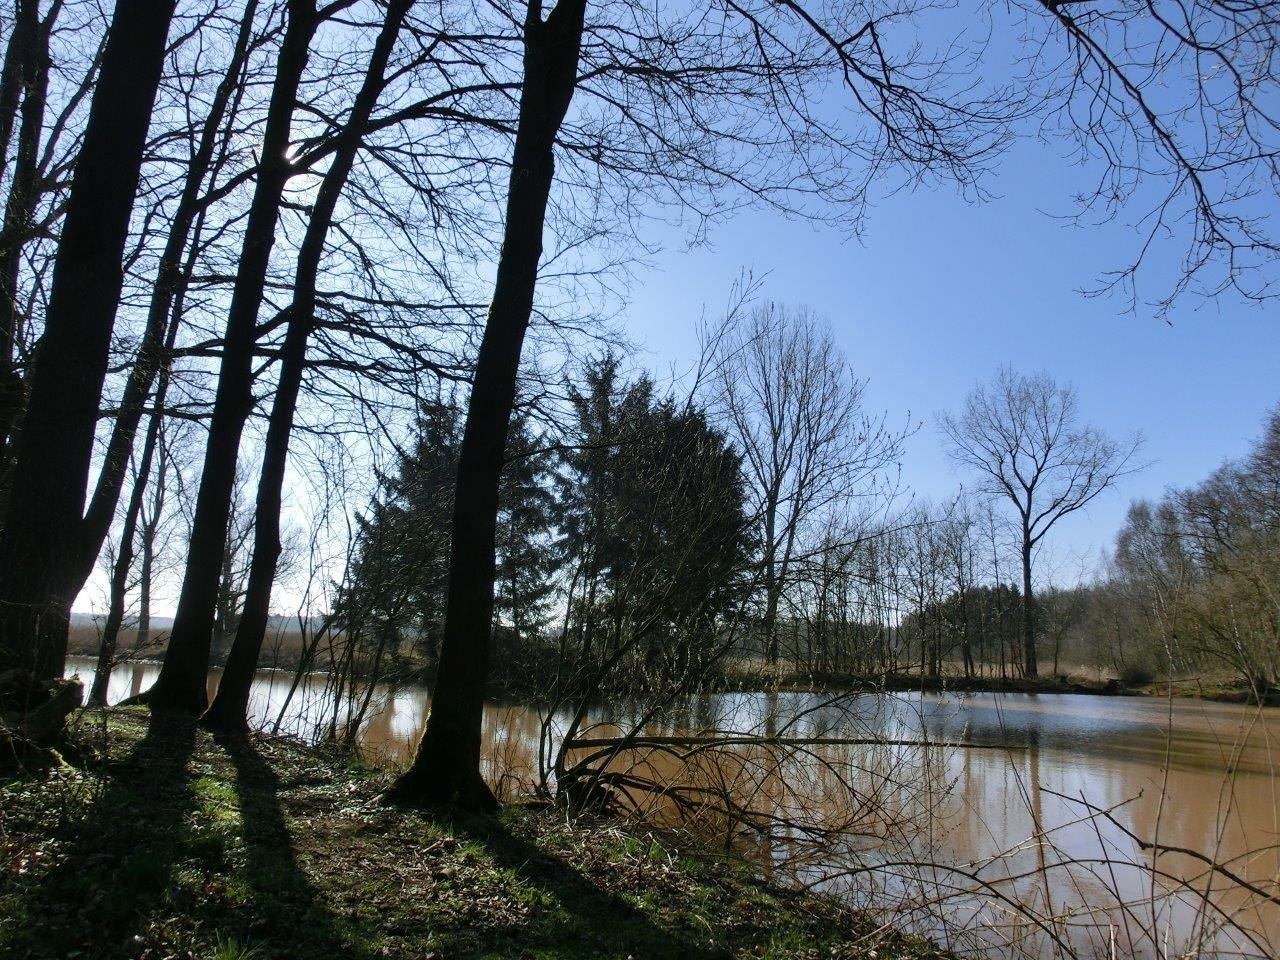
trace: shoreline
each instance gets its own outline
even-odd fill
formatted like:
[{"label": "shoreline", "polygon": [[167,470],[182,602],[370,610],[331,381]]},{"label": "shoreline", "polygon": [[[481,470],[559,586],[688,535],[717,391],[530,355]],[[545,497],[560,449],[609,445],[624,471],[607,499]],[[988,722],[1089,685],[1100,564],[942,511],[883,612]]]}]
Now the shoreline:
[{"label": "shoreline", "polygon": [[441,816],[379,803],[386,776],[341,754],[279,738],[255,736],[243,742],[217,741],[187,722],[155,727],[138,708],[98,712],[77,734],[84,763],[0,784],[0,845],[13,869],[0,876],[0,950],[16,959],[45,957],[49,950],[107,960],[174,956],[218,960],[332,957],[412,959],[465,956],[500,958],[719,958],[828,956],[853,960],[920,960],[947,956],[923,940],[883,928],[872,918],[829,898],[778,887],[752,874],[742,862],[714,855],[687,838],[596,816],[567,821],[563,812],[509,804],[497,817]]},{"label": "shoreline", "polygon": [[[982,676],[923,676],[906,673],[871,675],[782,673],[774,676],[762,671],[727,671],[710,677],[700,692],[754,692],[851,694],[860,692],[911,693],[1086,695],[1116,697],[1172,698],[1268,707],[1280,707],[1280,691],[1270,691],[1259,704],[1252,690],[1242,683],[1193,677],[1157,681],[1137,686],[1126,686],[1117,679],[1095,680],[1062,676],[1042,677],[1036,680]],[[500,683],[491,683],[488,696],[499,702],[529,702],[534,698]],[[151,656],[119,661],[116,669],[136,664],[158,667],[162,661]],[[378,682],[393,687],[416,686],[430,688],[430,677],[396,683],[386,678]],[[297,666],[262,666],[257,672],[294,676]],[[303,673],[308,678],[329,676],[328,669],[314,668]],[[74,653],[67,659],[94,660],[86,654]],[[222,663],[212,663],[211,669],[222,670]]]},{"label": "shoreline", "polygon": [[1036,679],[950,676],[921,676],[916,674],[852,675],[830,674],[805,675],[792,673],[774,677],[761,673],[728,675],[715,685],[716,690],[743,690],[826,693],[886,692],[891,693],[1024,694],[1074,695],[1187,699],[1280,708],[1280,691],[1267,692],[1260,705],[1254,692],[1244,684],[1194,678],[1155,681],[1137,686],[1127,686],[1116,679],[1101,681],[1055,676]]}]

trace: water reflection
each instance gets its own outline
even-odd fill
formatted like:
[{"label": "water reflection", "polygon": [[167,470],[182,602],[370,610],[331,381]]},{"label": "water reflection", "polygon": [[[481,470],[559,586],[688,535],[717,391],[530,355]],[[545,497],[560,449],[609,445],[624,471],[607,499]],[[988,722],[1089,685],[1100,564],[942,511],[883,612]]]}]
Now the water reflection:
[{"label": "water reflection", "polygon": [[[1275,891],[1280,872],[1280,801],[1273,748],[1280,733],[1280,712],[1201,702],[1065,695],[889,695],[829,703],[819,695],[742,692],[689,697],[650,729],[654,733],[712,730],[798,737],[859,737],[981,745],[988,748],[831,746],[800,757],[744,748],[734,770],[701,771],[724,789],[753,790],[748,802],[785,815],[789,804],[805,804],[805,815],[850,816],[847,784],[854,783],[866,801],[865,830],[850,830],[815,858],[797,855],[799,837],[770,829],[745,841],[745,851],[786,880],[837,891],[860,905],[910,907],[920,930],[952,939],[952,945],[1040,956],[1056,936],[1085,955],[1114,953],[1151,954],[1138,929],[1159,930],[1171,945],[1190,939],[1201,953],[1237,947],[1246,955],[1274,955],[1267,940],[1280,941],[1276,905],[1233,891],[1221,894],[1219,905],[1259,939],[1253,944],[1220,929],[1189,898],[1152,896],[1158,886],[1204,876],[1204,864],[1176,853],[1153,859],[1128,834],[1202,852],[1248,881]],[[349,722],[350,704],[335,703],[323,676],[305,678],[290,698],[291,674],[263,672],[253,686],[249,708],[255,724],[312,741]],[[529,704],[490,704],[485,714],[486,776],[507,789],[526,787],[536,779],[542,711]],[[357,739],[365,753],[385,763],[406,764],[427,715],[428,695],[420,687],[376,688]],[[120,666],[110,679],[109,703],[134,695],[152,682],[158,667],[144,663]],[[636,750],[619,760],[659,780],[689,775],[669,754]],[[1037,930],[1011,921],[1008,906],[982,884],[1016,888],[1018,898],[1052,921]],[[592,737],[626,728],[639,714],[634,706],[613,704],[591,711]],[[1081,798],[1096,808],[1114,808],[1115,823],[1084,815]],[[947,925],[940,922],[939,891],[970,890],[945,902]],[[91,681],[92,662],[74,660],[68,669]],[[909,863],[940,863],[926,877]],[[1205,878],[1198,886],[1217,891],[1225,882]],[[1153,887],[1152,862],[1167,878]]]}]

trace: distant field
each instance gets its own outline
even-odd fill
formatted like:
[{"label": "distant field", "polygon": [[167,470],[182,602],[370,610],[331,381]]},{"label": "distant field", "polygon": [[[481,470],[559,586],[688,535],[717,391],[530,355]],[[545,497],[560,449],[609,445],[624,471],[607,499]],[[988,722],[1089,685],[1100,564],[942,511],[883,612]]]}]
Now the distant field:
[{"label": "distant field", "polygon": [[[300,630],[280,628],[269,632],[260,661],[261,667],[290,669],[297,666],[303,651],[304,637]],[[118,659],[135,659],[156,657],[162,654],[169,635],[169,627],[166,622],[163,627],[151,630],[145,642],[138,642],[136,627],[126,627],[121,633]],[[75,656],[97,657],[99,650],[102,629],[97,624],[83,622],[72,624],[69,634],[69,654]],[[214,649],[211,657],[213,664],[220,665],[225,661],[227,649]],[[330,662],[323,644],[315,666],[322,669]]]}]

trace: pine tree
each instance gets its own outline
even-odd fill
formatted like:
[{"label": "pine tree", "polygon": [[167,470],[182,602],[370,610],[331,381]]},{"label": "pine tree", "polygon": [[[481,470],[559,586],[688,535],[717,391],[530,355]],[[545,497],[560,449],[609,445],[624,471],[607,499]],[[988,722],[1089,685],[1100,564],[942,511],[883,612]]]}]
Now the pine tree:
[{"label": "pine tree", "polygon": [[683,676],[699,655],[714,649],[719,620],[736,606],[750,544],[739,456],[722,432],[711,426],[704,411],[657,395],[653,382],[644,376],[623,384],[617,359],[609,354],[585,371],[583,390],[569,393],[577,419],[572,443],[567,445],[558,492],[562,550],[576,559],[578,591],[573,601],[573,620],[583,666],[602,661],[623,648],[636,649],[628,668],[641,668],[640,681]]},{"label": "pine tree", "polygon": [[[462,424],[459,406],[450,398],[422,404],[413,449],[400,454],[396,468],[380,477],[381,489],[359,524],[357,555],[339,601],[344,628],[350,633],[392,637],[396,653],[433,668],[437,661],[447,582],[450,522]],[[498,523],[498,589],[494,623],[513,633],[518,644],[536,642],[545,626],[554,591],[558,552],[551,536],[554,500],[550,487],[550,457],[543,442],[520,420],[511,428]]]}]

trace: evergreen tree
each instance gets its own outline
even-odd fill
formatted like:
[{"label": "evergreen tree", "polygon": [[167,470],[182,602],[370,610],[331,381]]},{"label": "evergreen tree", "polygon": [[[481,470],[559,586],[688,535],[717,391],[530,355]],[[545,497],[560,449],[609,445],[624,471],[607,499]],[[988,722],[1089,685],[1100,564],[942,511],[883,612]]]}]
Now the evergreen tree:
[{"label": "evergreen tree", "polygon": [[[339,601],[344,629],[377,639],[388,638],[394,656],[433,666],[437,661],[444,610],[449,552],[449,532],[462,423],[459,406],[450,397],[421,404],[413,450],[401,451],[394,469],[380,476],[380,491],[359,523],[357,551]],[[495,623],[511,629],[521,641],[535,639],[546,625],[547,609],[555,586],[556,554],[550,535],[553,499],[550,487],[550,454],[522,421],[513,425],[508,446],[508,465],[504,471],[498,531],[498,600],[495,610]]]},{"label": "evergreen tree", "polygon": [[559,483],[560,524],[564,553],[576,559],[572,619],[584,666],[627,650],[636,652],[625,665],[643,664],[646,681],[684,675],[700,653],[713,649],[720,620],[734,605],[748,560],[749,540],[739,456],[722,432],[711,426],[703,410],[658,397],[651,379],[642,376],[629,383],[622,382],[617,358],[609,354],[586,370],[582,388],[569,394],[577,419]]},{"label": "evergreen tree", "polygon": [[524,419],[516,419],[509,430],[506,460],[500,490],[500,510],[498,515],[495,618],[510,627],[516,637],[531,640],[541,636],[547,627],[551,605],[556,589],[556,575],[560,565],[560,551],[552,535],[556,514],[556,502],[552,484],[553,462],[544,440],[533,433]]}]

